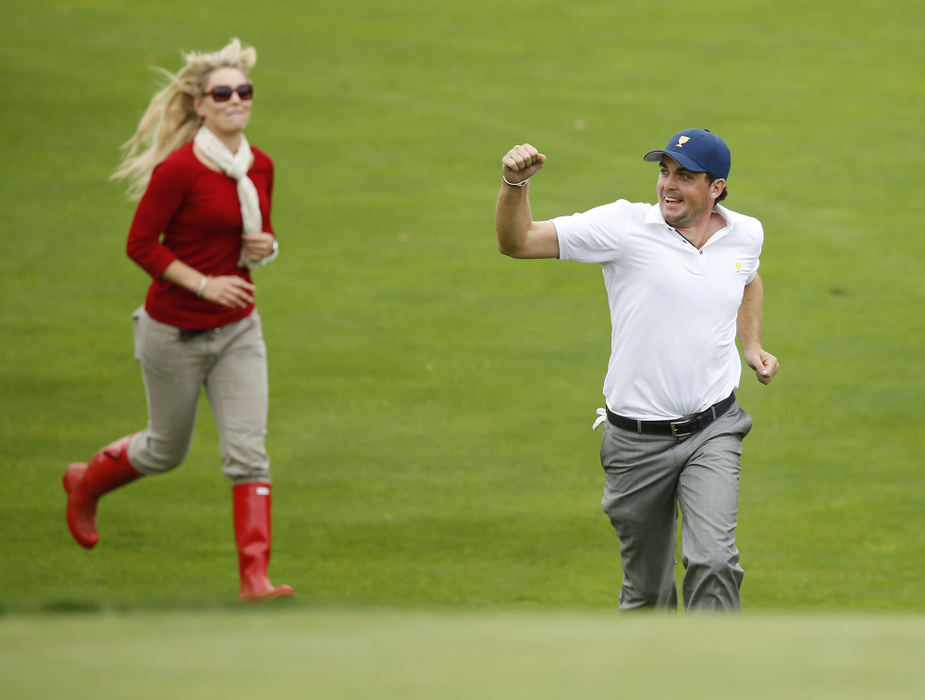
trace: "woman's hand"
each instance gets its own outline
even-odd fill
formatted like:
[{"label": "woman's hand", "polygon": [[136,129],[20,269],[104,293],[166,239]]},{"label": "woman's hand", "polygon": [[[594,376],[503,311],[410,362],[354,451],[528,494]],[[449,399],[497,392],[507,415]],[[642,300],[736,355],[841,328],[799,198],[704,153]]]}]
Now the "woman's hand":
[{"label": "woman's hand", "polygon": [[268,256],[273,252],[274,236],[269,233],[262,232],[260,233],[248,233],[242,235],[243,246],[242,249],[244,256],[249,260],[256,262],[262,260]]},{"label": "woman's hand", "polygon": [[238,276],[223,276],[209,277],[202,290],[201,297],[209,301],[231,308],[245,308],[254,301],[253,294],[256,289],[255,285]]}]

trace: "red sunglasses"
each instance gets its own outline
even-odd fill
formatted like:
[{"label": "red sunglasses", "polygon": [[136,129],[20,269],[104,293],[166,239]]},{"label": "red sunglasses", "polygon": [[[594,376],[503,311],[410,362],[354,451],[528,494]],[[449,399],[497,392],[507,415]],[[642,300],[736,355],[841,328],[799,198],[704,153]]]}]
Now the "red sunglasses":
[{"label": "red sunglasses", "polygon": [[254,86],[250,83],[245,83],[233,88],[227,85],[218,85],[205,92],[203,96],[211,96],[215,102],[224,102],[231,99],[232,94],[236,92],[241,100],[249,100],[253,99],[254,93]]}]

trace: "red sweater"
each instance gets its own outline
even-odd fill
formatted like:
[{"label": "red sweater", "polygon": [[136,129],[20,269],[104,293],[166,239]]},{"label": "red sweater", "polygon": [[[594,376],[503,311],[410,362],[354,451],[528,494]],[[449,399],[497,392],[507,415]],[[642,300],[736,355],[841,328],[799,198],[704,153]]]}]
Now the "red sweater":
[{"label": "red sweater", "polygon": [[[219,327],[245,318],[254,310],[253,303],[246,308],[228,308],[198,297],[193,293],[162,278],[163,272],[176,258],[206,275],[235,275],[250,280],[249,270],[237,266],[242,246],[241,238],[243,226],[235,181],[224,174],[211,170],[196,158],[191,142],[174,151],[154,169],[150,182],[136,210],[127,241],[127,255],[154,278],[146,296],[145,309],[151,317],[163,323],[187,329],[206,329]],[[268,155],[253,147],[254,163],[248,174],[257,189],[264,231],[271,233],[270,206],[273,184],[273,165]]]}]

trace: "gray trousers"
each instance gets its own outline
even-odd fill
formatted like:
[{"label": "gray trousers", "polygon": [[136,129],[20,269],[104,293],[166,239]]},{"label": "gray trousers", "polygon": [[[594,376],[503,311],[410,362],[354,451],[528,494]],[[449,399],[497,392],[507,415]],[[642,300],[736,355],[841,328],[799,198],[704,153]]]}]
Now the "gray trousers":
[{"label": "gray trousers", "polygon": [[134,468],[144,474],[162,473],[175,467],[183,461],[190,447],[201,389],[205,387],[217,425],[224,473],[234,484],[252,481],[269,481],[269,460],[265,448],[268,402],[267,360],[260,319],[256,310],[245,319],[182,341],[177,328],[154,320],[141,308],[134,313],[135,356],[141,367],[146,391],[149,420],[147,428],[133,436],[129,446],[128,457]]},{"label": "gray trousers", "polygon": [[650,607],[677,609],[677,589],[675,580],[676,528],[679,508],[682,516],[682,563],[685,569],[682,590],[686,609],[739,610],[739,591],[744,574],[735,541],[742,441],[753,425],[750,417],[736,402],[725,414],[701,431],[686,438],[640,434],[605,423],[600,459],[606,475],[602,505],[619,538],[624,577],[618,605],[622,609]]}]

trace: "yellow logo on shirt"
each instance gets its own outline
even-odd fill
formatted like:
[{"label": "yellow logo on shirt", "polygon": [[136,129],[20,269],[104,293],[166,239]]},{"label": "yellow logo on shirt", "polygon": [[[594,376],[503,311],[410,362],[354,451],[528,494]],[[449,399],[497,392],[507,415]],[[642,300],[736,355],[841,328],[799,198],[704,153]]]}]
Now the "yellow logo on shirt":
[{"label": "yellow logo on shirt", "polygon": [[740,263],[736,263],[736,273],[741,272],[742,268],[742,264]]},{"label": "yellow logo on shirt", "polygon": [[690,141],[690,137],[685,136],[681,136],[678,142],[675,147],[682,148],[684,144]]}]

